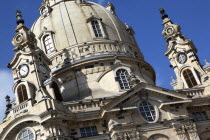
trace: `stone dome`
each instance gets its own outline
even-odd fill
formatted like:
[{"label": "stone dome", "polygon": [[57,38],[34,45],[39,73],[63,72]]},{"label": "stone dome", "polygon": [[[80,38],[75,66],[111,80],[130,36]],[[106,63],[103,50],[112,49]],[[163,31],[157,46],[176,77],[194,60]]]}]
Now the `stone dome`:
[{"label": "stone dome", "polygon": [[[145,62],[142,54],[134,37],[135,32],[130,26],[121,22],[115,13],[115,7],[110,3],[105,7],[89,1],[83,0],[45,0],[39,10],[41,15],[34,24],[30,30],[35,34],[37,41],[37,45],[46,55],[52,63],[50,66],[52,78],[48,80],[56,79],[65,102],[70,101],[116,96],[127,91],[135,85],[134,83],[144,82],[155,85],[155,73],[152,67],[146,62]],[[119,78],[123,78],[127,78],[123,81],[123,85],[121,84]]]},{"label": "stone dome", "polygon": [[[112,4],[109,4],[106,8],[100,5],[89,1],[85,4],[80,4],[74,0],[57,0],[57,2],[49,2],[45,1],[39,10],[41,15],[34,24],[31,29],[36,36],[38,41],[38,45],[41,49],[45,51],[42,41],[42,37],[45,33],[50,33],[52,34],[56,50],[55,52],[48,55],[49,57],[53,56],[60,51],[67,48],[72,48],[78,45],[83,45],[87,43],[98,42],[107,42],[111,41],[118,42],[123,42],[129,44],[131,48],[136,45],[134,38],[130,35],[129,30],[129,26],[127,26],[121,22],[112,10],[114,8]],[[94,33],[91,28],[89,22],[93,19],[99,20],[102,30],[103,37],[95,37]],[[139,57],[143,58],[142,54],[137,49],[136,51],[139,55]],[[47,10],[47,14],[42,12],[46,12]]]}]

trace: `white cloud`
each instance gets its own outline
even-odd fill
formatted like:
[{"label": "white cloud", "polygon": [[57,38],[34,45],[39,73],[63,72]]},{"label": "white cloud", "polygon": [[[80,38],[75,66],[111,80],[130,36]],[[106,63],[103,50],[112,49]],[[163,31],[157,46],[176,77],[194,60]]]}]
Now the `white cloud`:
[{"label": "white cloud", "polygon": [[4,113],[6,109],[6,102],[5,98],[7,94],[8,95],[11,97],[11,100],[15,97],[13,91],[12,93],[13,80],[11,72],[7,70],[1,69],[0,70],[0,110],[1,108],[0,115],[0,123],[1,121],[5,115],[4,114]]}]

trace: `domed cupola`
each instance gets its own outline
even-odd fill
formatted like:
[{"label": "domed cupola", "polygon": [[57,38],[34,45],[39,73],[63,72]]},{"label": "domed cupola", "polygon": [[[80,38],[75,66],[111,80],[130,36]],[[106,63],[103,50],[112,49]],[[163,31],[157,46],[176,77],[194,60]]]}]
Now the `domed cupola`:
[{"label": "domed cupola", "polygon": [[134,37],[135,33],[131,26],[122,23],[116,15],[114,5],[110,3],[105,7],[95,3],[85,0],[44,0],[39,10],[40,12],[40,16],[30,30],[35,34],[37,41],[37,45],[46,55],[52,63],[50,66],[52,76],[59,81],[60,88],[62,93],[63,99],[67,101],[72,100],[107,97],[115,95],[130,89],[140,82],[155,84],[155,73],[152,67],[145,61],[143,56]]}]

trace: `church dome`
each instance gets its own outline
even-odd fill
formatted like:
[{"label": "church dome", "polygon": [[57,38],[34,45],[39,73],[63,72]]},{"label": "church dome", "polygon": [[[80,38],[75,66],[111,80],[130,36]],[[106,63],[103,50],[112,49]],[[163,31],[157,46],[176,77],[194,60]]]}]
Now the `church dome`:
[{"label": "church dome", "polygon": [[37,45],[46,55],[50,60],[52,64],[50,66],[51,71],[50,75],[55,79],[56,79],[65,102],[66,101],[70,101],[114,96],[124,92],[131,88],[136,84],[140,82],[143,82],[155,85],[155,73],[152,67],[148,63],[144,61],[144,58],[139,48],[134,36],[135,32],[130,26],[121,22],[115,12],[115,7],[110,3],[105,7],[95,3],[85,0],[45,0],[39,10],[40,12],[40,16],[34,24],[31,29],[35,36],[37,41]]},{"label": "church dome", "polygon": [[[115,44],[119,42],[123,42],[130,45],[129,47],[134,49],[132,53],[137,55],[141,58],[144,58],[139,50],[138,52],[138,47],[135,49],[136,43],[133,37],[134,32],[131,31],[129,26],[124,24],[119,20],[114,11],[114,6],[110,3],[106,8],[100,5],[89,1],[88,2],[84,1],[67,0],[65,1],[61,0],[57,0],[57,2],[52,2],[45,0],[39,10],[41,15],[34,24],[31,29],[36,36],[38,41],[38,46],[51,58],[57,54],[64,49],[75,48],[76,46],[96,42],[100,43],[105,42],[110,43],[115,42]],[[43,37],[47,34],[52,35],[53,43],[55,47],[55,51],[51,53],[45,48],[43,43],[44,41]],[[91,25],[91,22],[94,23],[93,21],[96,21],[96,25]],[[91,29],[94,28],[100,28],[98,32],[97,29]]]}]

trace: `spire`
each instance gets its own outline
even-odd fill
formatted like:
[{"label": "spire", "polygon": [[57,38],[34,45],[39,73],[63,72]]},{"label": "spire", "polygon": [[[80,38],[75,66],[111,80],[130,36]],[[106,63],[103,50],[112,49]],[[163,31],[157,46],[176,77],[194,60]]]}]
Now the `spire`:
[{"label": "spire", "polygon": [[186,38],[182,35],[180,26],[176,24],[173,23],[168,17],[168,16],[163,8],[160,8],[159,10],[161,15],[163,16],[161,17],[163,21],[162,24],[164,27],[164,31],[163,29],[162,34],[167,42],[169,42],[171,39],[171,41],[178,37],[178,36],[183,39],[184,39]]},{"label": "spire", "polygon": [[159,10],[162,16],[163,21],[165,18],[168,18],[168,15],[166,14],[164,9],[162,8],[159,9]]},{"label": "spire", "polygon": [[7,95],[5,98],[6,100],[6,106],[7,108],[5,114],[7,114],[10,109],[11,109],[12,105],[10,102],[10,96]]},{"label": "spire", "polygon": [[16,13],[17,23],[16,21],[17,25],[22,24],[24,24],[24,20],[22,18],[21,11],[17,10]]}]

